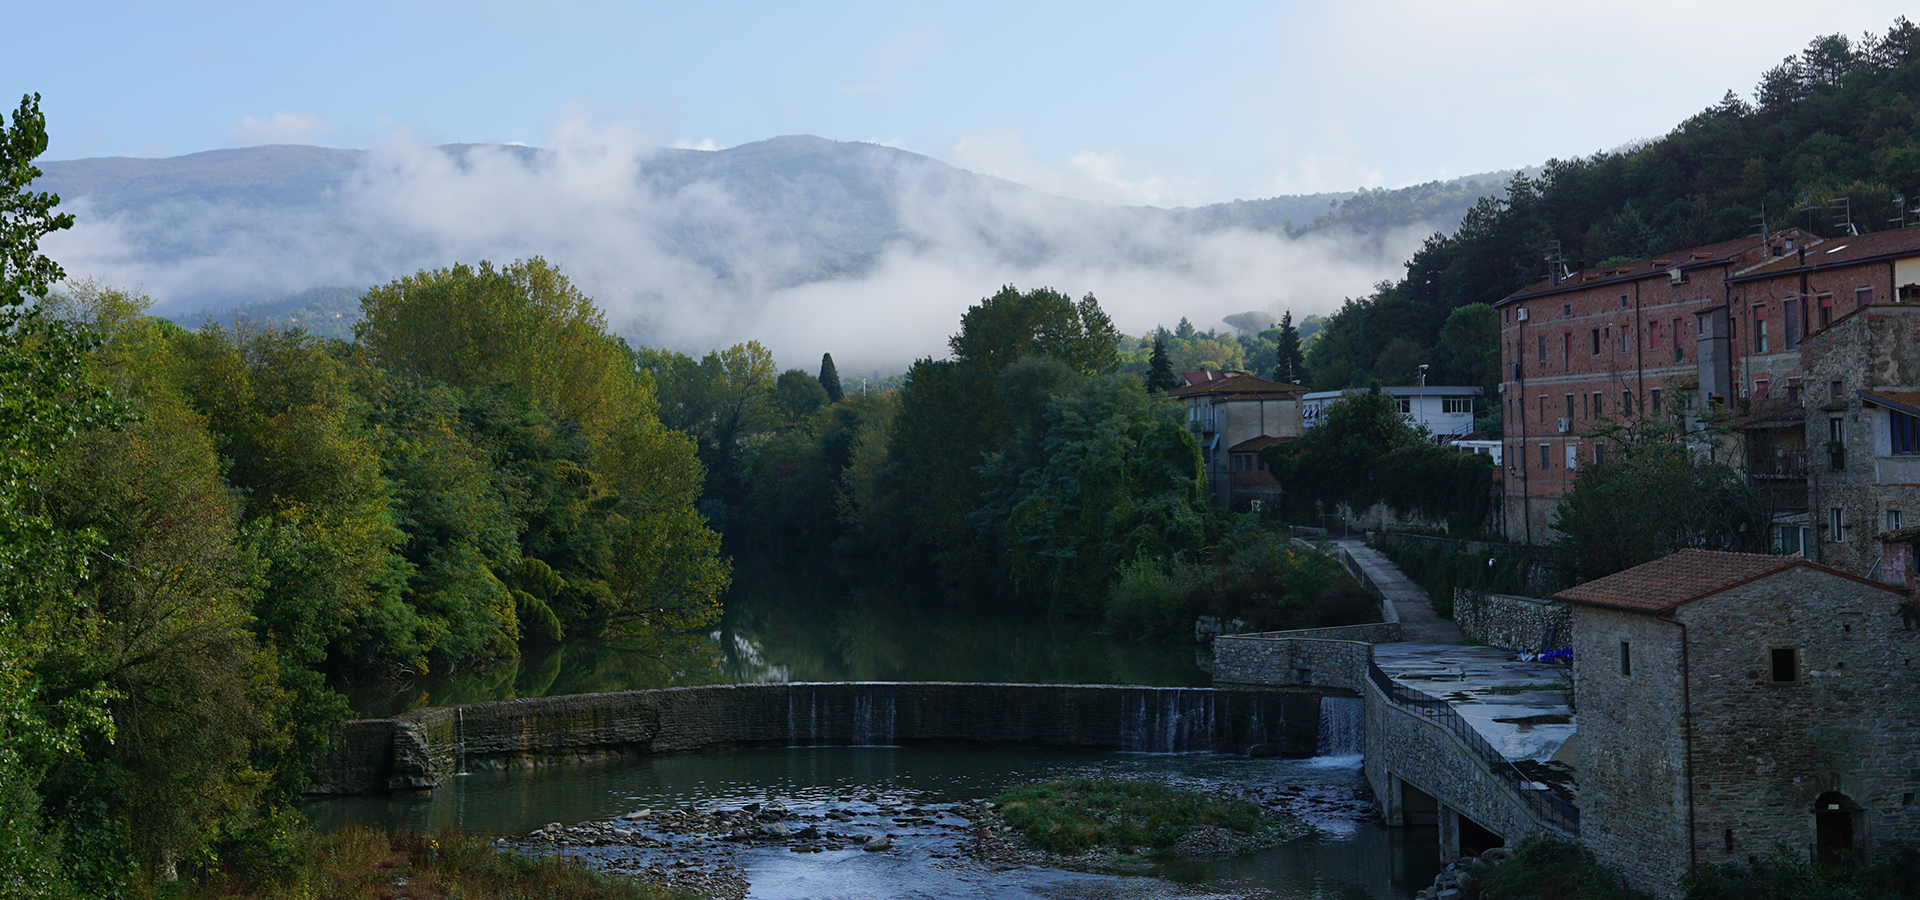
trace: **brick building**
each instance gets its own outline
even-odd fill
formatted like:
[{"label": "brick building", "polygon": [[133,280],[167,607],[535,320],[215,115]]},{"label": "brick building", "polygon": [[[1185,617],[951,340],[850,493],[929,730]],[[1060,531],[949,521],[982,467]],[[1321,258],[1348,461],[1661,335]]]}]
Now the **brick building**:
[{"label": "brick building", "polygon": [[1912,553],[1888,553],[1888,540],[1909,541],[1900,535],[1920,523],[1920,305],[1878,303],[1845,313],[1827,328],[1810,336],[1803,346],[1806,372],[1804,442],[1817,450],[1810,456],[1808,495],[1814,518],[1808,556],[1844,571],[1904,584],[1909,573],[1885,566],[1888,559],[1909,560]]},{"label": "brick building", "polygon": [[1920,631],[1906,630],[1902,607],[1909,593],[1799,558],[1687,550],[1556,594],[1573,606],[1574,678],[1579,701],[1581,840],[1642,890],[1677,897],[1676,880],[1697,865],[1746,864],[1782,849],[1802,859],[1836,859],[1849,852],[1870,860],[1896,843],[1920,839],[1920,768],[1920,688],[1911,665],[1920,654]]},{"label": "brick building", "polygon": [[1708,404],[1720,404],[1737,415],[1742,438],[1727,446],[1701,445],[1702,452],[1728,453],[1766,493],[1776,512],[1778,546],[1785,552],[1804,552],[1815,525],[1809,513],[1807,403],[1802,344],[1863,306],[1920,297],[1920,229],[1901,230],[1827,240],[1790,230],[1579,272],[1533,285],[1502,300],[1502,402],[1506,435],[1503,517],[1508,539],[1536,543],[1548,540],[1552,512],[1582,466],[1603,458],[1606,446],[1594,433],[1601,424],[1680,410],[1690,418]]}]

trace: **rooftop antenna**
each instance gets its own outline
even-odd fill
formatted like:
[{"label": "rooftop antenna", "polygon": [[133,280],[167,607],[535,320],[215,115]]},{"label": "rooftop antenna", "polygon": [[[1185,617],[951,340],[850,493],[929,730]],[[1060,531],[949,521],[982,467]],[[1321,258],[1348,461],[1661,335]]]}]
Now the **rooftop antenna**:
[{"label": "rooftop antenna", "polygon": [[1859,232],[1851,221],[1850,206],[1850,199],[1845,196],[1828,200],[1828,208],[1832,213],[1832,224],[1838,229],[1842,230],[1850,236],[1858,236]]},{"label": "rooftop antenna", "polygon": [[1767,222],[1766,209],[1763,201],[1758,215],[1753,217],[1754,224],[1757,231],[1755,236],[1760,237],[1763,241],[1768,237],[1770,233]]},{"label": "rooftop antenna", "polygon": [[1418,367],[1418,386],[1422,387],[1426,386],[1427,371],[1430,365],[1426,364],[1420,364]]}]

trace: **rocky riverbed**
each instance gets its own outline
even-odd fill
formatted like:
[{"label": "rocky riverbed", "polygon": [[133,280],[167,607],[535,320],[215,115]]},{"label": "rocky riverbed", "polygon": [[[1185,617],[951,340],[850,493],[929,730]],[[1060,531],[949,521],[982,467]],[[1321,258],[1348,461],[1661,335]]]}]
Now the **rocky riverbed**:
[{"label": "rocky riverbed", "polygon": [[[905,854],[921,865],[950,870],[1037,867],[1114,874],[1151,874],[1160,866],[1147,848],[1104,849],[1069,857],[1032,847],[1009,829],[991,802],[981,800],[936,804],[915,791],[888,791],[814,799],[783,797],[716,802],[688,808],[640,808],[612,818],[575,824],[552,823],[523,836],[500,840],[504,850],[529,855],[565,855],[580,858],[604,869],[687,892],[718,898],[744,898],[749,889],[747,858],[754,854],[783,853],[818,855],[823,863],[866,854]],[[1221,828],[1196,828],[1170,854],[1186,860],[1213,860],[1243,855],[1314,831],[1313,820],[1333,818],[1350,821],[1370,814],[1370,805],[1350,795],[1282,785],[1251,786],[1216,783],[1182,786],[1259,804],[1278,823],[1265,840]]]}]

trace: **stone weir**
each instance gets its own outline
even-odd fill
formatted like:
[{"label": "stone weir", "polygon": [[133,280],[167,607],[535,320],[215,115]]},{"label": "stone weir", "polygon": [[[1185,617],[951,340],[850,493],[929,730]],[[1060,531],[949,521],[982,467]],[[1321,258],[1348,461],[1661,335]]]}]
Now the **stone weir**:
[{"label": "stone weir", "polygon": [[514,700],[416,710],[388,719],[350,721],[337,732],[314,770],[312,793],[347,794],[430,789],[463,772],[608,756],[668,753],[731,746],[848,746],[944,742],[1088,747],[1151,753],[1214,752],[1305,757],[1316,753],[1320,712],[1319,690],[1297,690],[962,683],[801,683],[703,686]]}]

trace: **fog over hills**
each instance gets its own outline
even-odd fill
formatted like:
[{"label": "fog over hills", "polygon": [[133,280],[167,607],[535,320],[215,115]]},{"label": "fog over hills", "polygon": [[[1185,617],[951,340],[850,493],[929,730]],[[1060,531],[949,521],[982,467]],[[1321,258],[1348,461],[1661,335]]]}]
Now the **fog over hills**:
[{"label": "fog over hills", "polygon": [[181,316],[251,304],[322,286],[365,288],[417,270],[485,259],[548,258],[607,309],[611,324],[634,341],[696,351],[752,338],[769,345],[783,365],[811,366],[827,351],[845,366],[894,366],[920,356],[941,356],[963,309],[1006,284],[1096,294],[1123,330],[1134,333],[1187,316],[1203,329],[1246,309],[1321,314],[1392,276],[1427,233],[1453,227],[1472,196],[1496,189],[1504,175],[1491,175],[1429,218],[1356,233],[1331,220],[1307,226],[1351,194],[1286,197],[1176,210],[1113,206],[1059,198],[890,147],[791,135],[717,151],[624,147],[608,140],[550,150],[498,145],[429,145],[399,140],[365,151],[279,145],[206,152],[168,159],[110,158],[44,162],[36,188],[56,192],[79,223],[43,245],[73,275],[148,293],[160,313]]}]

